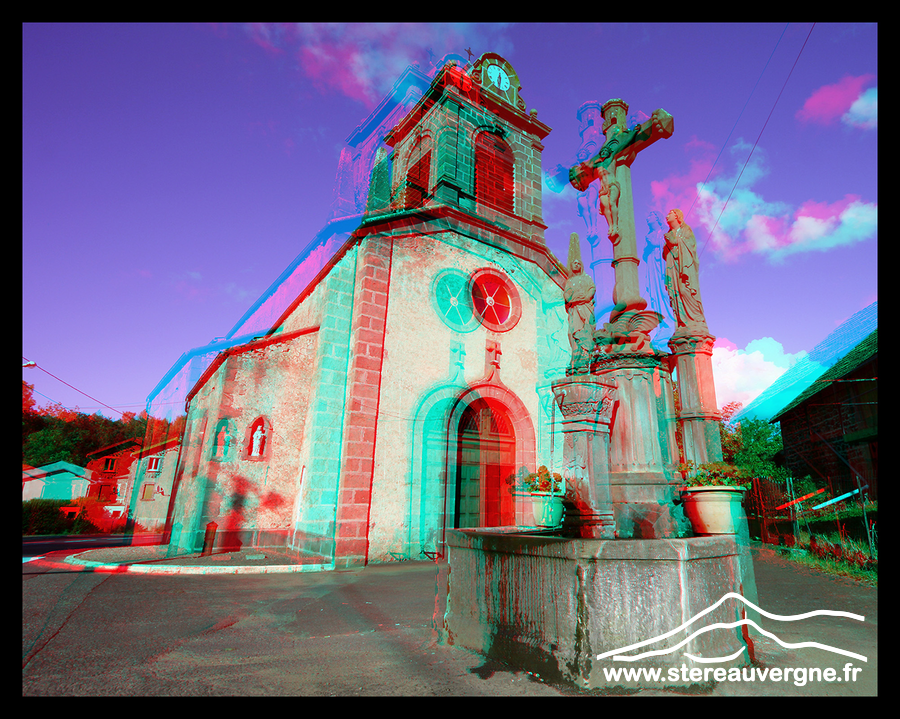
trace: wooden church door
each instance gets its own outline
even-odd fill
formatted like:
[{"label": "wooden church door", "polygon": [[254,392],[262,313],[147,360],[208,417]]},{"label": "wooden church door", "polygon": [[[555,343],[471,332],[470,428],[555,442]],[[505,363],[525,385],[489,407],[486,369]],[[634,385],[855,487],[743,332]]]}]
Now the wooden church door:
[{"label": "wooden church door", "polygon": [[515,434],[508,417],[503,411],[480,402],[469,406],[463,413],[459,426],[458,441],[456,527],[461,528],[508,526],[515,524],[514,501],[506,480],[515,472]]}]

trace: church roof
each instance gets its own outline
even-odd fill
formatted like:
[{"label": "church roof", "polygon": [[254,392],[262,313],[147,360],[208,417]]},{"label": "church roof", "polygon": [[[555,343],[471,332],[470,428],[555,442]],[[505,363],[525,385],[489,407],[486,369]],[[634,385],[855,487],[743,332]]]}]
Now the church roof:
[{"label": "church roof", "polygon": [[786,412],[828,386],[829,382],[847,374],[877,353],[877,301],[849,318],[782,375],[745,408],[735,415],[734,420],[755,419],[775,420]]}]

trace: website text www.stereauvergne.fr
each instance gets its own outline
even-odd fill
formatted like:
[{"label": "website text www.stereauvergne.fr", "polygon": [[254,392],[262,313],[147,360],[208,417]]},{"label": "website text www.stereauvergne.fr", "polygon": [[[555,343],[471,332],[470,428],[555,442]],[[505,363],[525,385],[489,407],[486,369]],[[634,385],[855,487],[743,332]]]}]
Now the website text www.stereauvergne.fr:
[{"label": "website text www.stereauvergne.fr", "polygon": [[659,682],[665,680],[672,681],[691,682],[786,682],[791,681],[799,687],[811,682],[827,682],[856,681],[857,675],[863,669],[848,662],[844,665],[842,673],[832,667],[823,668],[815,667],[762,668],[757,666],[724,668],[720,667],[688,667],[683,665],[679,668],[671,667],[664,672],[663,668],[603,667],[607,681],[639,681]]}]

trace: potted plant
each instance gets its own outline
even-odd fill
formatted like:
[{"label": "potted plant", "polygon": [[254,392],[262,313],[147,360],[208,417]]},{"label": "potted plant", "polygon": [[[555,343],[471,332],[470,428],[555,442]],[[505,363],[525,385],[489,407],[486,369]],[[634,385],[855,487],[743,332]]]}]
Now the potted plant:
[{"label": "potted plant", "polygon": [[681,497],[685,513],[689,520],[696,535],[734,534],[738,531],[743,514],[742,503],[744,494],[750,485],[750,480],[742,475],[741,469],[724,462],[706,463],[695,468],[691,461],[679,466],[686,483],[682,490]]},{"label": "potted plant", "polygon": [[564,509],[563,504],[565,493],[565,482],[559,473],[551,473],[546,466],[541,465],[535,473],[522,473],[516,483],[518,489],[530,495],[532,500],[532,512],[536,526],[547,527],[558,527],[561,523]]}]

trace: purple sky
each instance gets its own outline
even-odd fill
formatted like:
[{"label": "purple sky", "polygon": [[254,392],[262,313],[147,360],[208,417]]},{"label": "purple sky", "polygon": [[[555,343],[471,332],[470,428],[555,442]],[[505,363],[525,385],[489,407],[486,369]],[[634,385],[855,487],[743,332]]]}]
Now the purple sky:
[{"label": "purple sky", "polygon": [[[23,356],[43,369],[23,369],[23,378],[36,386],[38,404],[53,402],[115,417],[120,415],[50,376],[48,372],[116,410],[140,412],[151,390],[184,352],[225,334],[307,244],[328,218],[339,154],[347,138],[409,64],[429,65],[429,54],[498,52],[517,69],[526,105],[554,130],[544,143],[544,170],[571,164],[580,142],[576,112],[583,102],[621,97],[639,115],[662,107],[675,118],[675,135],[643,152],[632,167],[639,246],[647,212],[680,207],[697,235],[702,297],[711,332],[719,338],[714,358],[719,405],[736,398],[747,402],[848,317],[877,299],[877,26],[846,24],[709,24],[643,25],[24,25],[23,30]],[[559,194],[543,193],[547,243],[565,263],[570,232],[585,236],[572,187]]]}]

